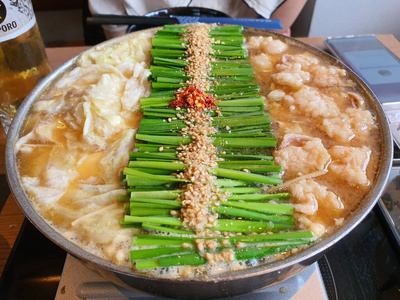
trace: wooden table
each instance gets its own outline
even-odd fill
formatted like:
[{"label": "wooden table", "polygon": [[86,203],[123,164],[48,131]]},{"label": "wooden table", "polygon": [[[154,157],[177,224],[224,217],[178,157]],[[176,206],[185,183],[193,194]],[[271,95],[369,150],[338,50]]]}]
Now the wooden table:
[{"label": "wooden table", "polygon": [[[1,275],[24,219],[24,216],[15,201],[12,195],[10,195],[0,215],[0,275]],[[48,48],[46,51],[52,69],[55,69],[69,59],[89,48],[90,47],[67,47],[63,48]],[[400,42],[395,39],[392,35],[377,35],[378,39],[396,55],[400,58]],[[1,127],[0,130],[0,174],[5,174],[4,161],[4,149],[6,137]],[[326,50],[326,48],[324,44],[325,38],[299,38],[299,40],[308,43],[321,49]]]}]

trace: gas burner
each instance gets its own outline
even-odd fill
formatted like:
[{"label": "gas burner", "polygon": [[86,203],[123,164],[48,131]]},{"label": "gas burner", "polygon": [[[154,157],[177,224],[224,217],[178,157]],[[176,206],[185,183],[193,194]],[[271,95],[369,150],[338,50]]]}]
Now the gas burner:
[{"label": "gas burner", "polygon": [[[55,300],[89,299],[132,299],[149,300],[166,299],[158,297],[147,295],[134,290],[126,289],[118,286],[108,281],[99,275],[94,271],[87,268],[80,260],[68,254],[66,260],[64,267]],[[325,287],[318,263],[316,262],[306,269],[297,275],[283,282],[267,288],[247,294],[229,298],[232,300],[282,299],[304,299],[309,298],[311,294],[315,299],[329,299]]]}]

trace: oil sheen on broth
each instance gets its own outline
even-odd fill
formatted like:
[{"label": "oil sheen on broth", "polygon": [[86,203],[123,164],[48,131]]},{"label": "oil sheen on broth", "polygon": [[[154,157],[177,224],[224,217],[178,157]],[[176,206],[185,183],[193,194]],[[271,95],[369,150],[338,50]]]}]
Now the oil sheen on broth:
[{"label": "oil sheen on broth", "polygon": [[[87,251],[119,265],[130,266],[128,255],[131,245],[134,229],[120,228],[119,219],[125,214],[117,196],[126,194],[119,184],[120,170],[126,166],[129,152],[133,149],[135,131],[139,125],[140,115],[138,98],[148,96],[150,86],[148,82],[151,40],[151,34],[143,35],[106,48],[100,46],[81,55],[75,67],[56,82],[34,105],[22,135],[15,146],[22,183],[34,206],[48,222],[66,237]],[[379,133],[374,118],[361,95],[344,70],[329,65],[321,59],[303,49],[266,36],[258,37],[247,37],[250,61],[256,73],[256,79],[265,97],[266,109],[273,119],[273,126],[279,144],[275,151],[276,161],[284,168],[283,180],[292,184],[281,187],[292,193],[297,228],[309,229],[318,237],[322,236],[343,223],[345,219],[360,203],[374,181],[379,155]],[[195,272],[212,274],[224,271],[244,268],[244,264],[235,263],[204,270],[195,267]],[[192,276],[193,268],[186,272],[175,268],[164,274],[148,271],[152,276]]]},{"label": "oil sheen on broth", "polygon": [[273,120],[275,134],[278,139],[278,146],[275,152],[276,161],[284,167],[283,181],[294,180],[293,184],[288,187],[292,194],[291,200],[295,207],[297,225],[301,228],[307,228],[319,236],[341,224],[344,220],[361,202],[374,180],[379,157],[379,134],[374,117],[368,109],[366,102],[353,81],[348,78],[345,70],[331,65],[307,51],[284,43],[271,37],[248,37],[250,60],[256,73],[257,80],[266,98],[266,107]]}]

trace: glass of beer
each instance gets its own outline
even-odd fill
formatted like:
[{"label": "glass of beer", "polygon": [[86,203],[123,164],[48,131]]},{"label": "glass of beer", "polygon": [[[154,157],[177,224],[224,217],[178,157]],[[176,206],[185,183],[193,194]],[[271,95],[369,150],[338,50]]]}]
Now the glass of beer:
[{"label": "glass of beer", "polygon": [[48,62],[43,43],[36,21],[30,1],[16,1],[0,0],[0,120],[6,134],[9,127],[18,108],[24,99],[43,77],[47,75],[51,70]]}]

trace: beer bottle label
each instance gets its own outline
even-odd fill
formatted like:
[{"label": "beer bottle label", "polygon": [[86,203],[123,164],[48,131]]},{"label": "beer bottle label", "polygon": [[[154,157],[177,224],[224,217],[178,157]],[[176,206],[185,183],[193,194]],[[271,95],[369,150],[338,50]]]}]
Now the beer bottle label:
[{"label": "beer bottle label", "polygon": [[13,39],[28,31],[30,29],[35,25],[36,21],[31,1],[29,0],[0,0],[0,42],[1,42]]}]

